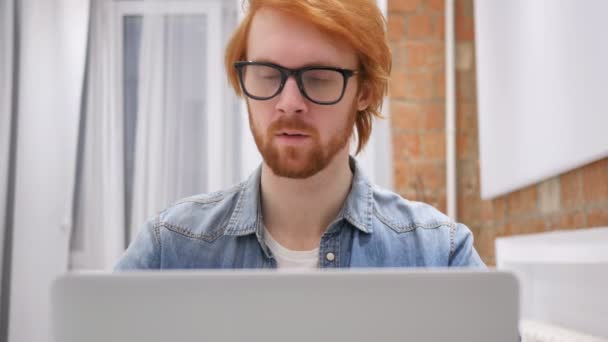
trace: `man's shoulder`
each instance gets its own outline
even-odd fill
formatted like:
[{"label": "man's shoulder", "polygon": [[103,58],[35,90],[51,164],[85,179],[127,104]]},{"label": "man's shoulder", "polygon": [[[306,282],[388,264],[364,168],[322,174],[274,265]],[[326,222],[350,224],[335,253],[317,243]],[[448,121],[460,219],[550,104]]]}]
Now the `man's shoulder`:
[{"label": "man's shoulder", "polygon": [[374,214],[378,220],[393,230],[399,233],[413,231],[419,229],[434,229],[442,227],[454,228],[457,224],[446,215],[433,206],[422,202],[407,200],[398,194],[391,191],[375,186],[373,187],[374,209]]},{"label": "man's shoulder", "polygon": [[208,241],[212,241],[223,234],[228,224],[244,186],[244,182],[228,189],[220,191],[200,194],[181,199],[168,207],[159,214],[157,223],[162,227],[179,234]]}]

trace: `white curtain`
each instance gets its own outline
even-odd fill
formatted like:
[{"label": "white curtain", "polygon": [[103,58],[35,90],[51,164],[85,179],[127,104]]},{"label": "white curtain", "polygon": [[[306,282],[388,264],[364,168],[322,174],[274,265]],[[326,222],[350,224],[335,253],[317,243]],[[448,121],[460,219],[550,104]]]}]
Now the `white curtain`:
[{"label": "white curtain", "polygon": [[14,2],[19,5],[19,58],[17,100],[18,115],[16,137],[13,225],[10,284],[9,333],[8,341],[47,342],[51,333],[49,312],[51,303],[49,290],[53,281],[67,270],[73,184],[75,169],[79,112],[81,103],[89,9],[89,0],[22,0]]},{"label": "white curtain", "polygon": [[207,191],[207,169],[220,166],[208,164],[205,133],[208,115],[206,106],[208,81],[205,68],[206,50],[205,34],[207,20],[203,14],[178,16],[160,15],[144,15],[141,42],[139,72],[139,84],[133,195],[133,206],[130,225],[133,236],[137,232],[137,228],[147,219],[180,198]]},{"label": "white curtain", "polygon": [[76,223],[71,243],[72,269],[111,269],[143,223],[180,198],[227,187],[237,181],[238,159],[238,136],[234,96],[228,92],[228,85],[223,71],[222,56],[227,33],[233,29],[233,11],[222,0],[198,2],[144,1],[128,2],[102,0],[93,2],[86,111],[84,133],[81,137],[84,148],[80,156],[81,168],[76,199]]},{"label": "white curtain", "polygon": [[80,138],[83,150],[80,156],[80,180],[77,186],[75,224],[71,244],[71,269],[110,269],[124,249],[125,239],[124,152],[123,129],[123,119],[119,94],[115,91],[118,80],[119,55],[117,56],[114,28],[116,24],[109,5],[110,0],[92,1],[89,49],[88,76],[86,99],[86,111],[83,116],[84,123]]}]

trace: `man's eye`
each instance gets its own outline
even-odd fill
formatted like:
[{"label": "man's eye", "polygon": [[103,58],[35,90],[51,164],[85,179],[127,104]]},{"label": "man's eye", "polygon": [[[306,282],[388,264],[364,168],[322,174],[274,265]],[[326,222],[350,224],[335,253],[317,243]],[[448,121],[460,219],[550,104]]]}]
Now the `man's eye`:
[{"label": "man's eye", "polygon": [[309,84],[312,84],[320,86],[326,85],[334,81],[330,80],[332,79],[322,78],[310,78],[305,81]]}]

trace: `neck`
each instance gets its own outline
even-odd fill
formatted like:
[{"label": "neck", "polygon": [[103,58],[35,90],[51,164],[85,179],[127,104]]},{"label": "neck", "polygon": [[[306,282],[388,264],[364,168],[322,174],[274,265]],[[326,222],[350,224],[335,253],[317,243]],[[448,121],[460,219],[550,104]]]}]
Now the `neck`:
[{"label": "neck", "polygon": [[261,182],[262,212],[266,228],[279,243],[289,249],[296,250],[310,250],[318,247],[321,237],[328,226],[337,216],[350,190],[353,176],[349,165],[348,148],[336,154],[328,166],[316,174],[306,179],[293,179],[276,176],[265,163],[262,167]]}]

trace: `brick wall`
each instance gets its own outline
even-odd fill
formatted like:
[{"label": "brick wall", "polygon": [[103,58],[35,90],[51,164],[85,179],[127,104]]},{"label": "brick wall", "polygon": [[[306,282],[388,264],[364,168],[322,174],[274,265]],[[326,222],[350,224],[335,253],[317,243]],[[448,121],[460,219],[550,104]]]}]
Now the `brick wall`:
[{"label": "brick wall", "polygon": [[[509,235],[586,227],[608,226],[608,158],[490,201],[481,201],[479,186],[479,163],[475,73],[473,0],[455,0],[457,131],[458,219],[470,227],[476,238],[475,246],[485,262],[494,265],[494,241],[496,237]],[[444,0],[389,0],[388,30],[394,59],[390,93],[392,138],[394,143],[395,189],[405,198],[427,202],[446,212],[445,160],[444,21]]]},{"label": "brick wall", "polygon": [[405,198],[413,198],[427,202],[445,211],[446,206],[445,183],[445,131],[444,110],[445,106],[444,75],[444,32],[443,1],[393,0],[388,2],[389,9],[388,22],[393,61],[392,77],[390,86],[392,130],[395,172],[395,188]]}]

